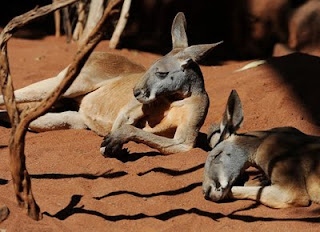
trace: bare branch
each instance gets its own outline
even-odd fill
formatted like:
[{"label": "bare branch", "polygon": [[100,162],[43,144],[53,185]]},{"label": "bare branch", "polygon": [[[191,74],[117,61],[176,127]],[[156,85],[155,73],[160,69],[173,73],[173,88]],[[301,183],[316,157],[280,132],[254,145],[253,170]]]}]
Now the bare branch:
[{"label": "bare branch", "polygon": [[22,126],[27,127],[31,121],[40,116],[44,114],[53,104],[58,98],[63,93],[68,89],[81,70],[81,69],[88,58],[90,54],[95,47],[102,38],[105,30],[104,23],[109,16],[115,6],[119,4],[123,0],[111,0],[106,8],[102,17],[94,30],[91,32],[86,41],[84,41],[83,45],[79,47],[73,61],[70,65],[64,78],[60,84],[51,94],[40,102],[37,107],[31,108],[26,110],[22,112],[21,122]]},{"label": "bare branch", "polygon": [[60,37],[61,35],[61,31],[60,27],[61,21],[61,17],[60,10],[56,10],[54,13],[54,17],[55,29],[55,35],[56,37]]},{"label": "bare branch", "polygon": [[77,7],[78,18],[77,21],[76,26],[73,33],[73,39],[74,41],[78,41],[81,36],[82,36],[84,28],[85,14],[85,2],[83,0],[81,1],[80,1]]},{"label": "bare branch", "polygon": [[79,44],[82,45],[87,38],[94,29],[97,24],[102,17],[104,9],[104,0],[91,0],[90,7],[86,24],[82,35],[80,38]]},{"label": "bare branch", "polygon": [[26,208],[30,217],[36,220],[40,220],[42,217],[39,207],[34,199],[31,188],[31,181],[25,165],[24,144],[26,129],[19,127],[20,123],[20,116],[15,101],[14,92],[7,53],[7,43],[15,31],[37,18],[47,14],[74,2],[77,0],[65,0],[56,3],[32,10],[20,16],[18,16],[12,19],[0,34],[0,47],[1,51],[0,56],[0,79],[1,87],[9,117],[12,125],[11,135],[9,143],[10,153],[10,168],[13,180],[14,189],[19,206]]},{"label": "bare branch", "polygon": [[95,47],[102,38],[105,29],[103,26],[110,13],[115,6],[121,2],[121,0],[111,0],[108,5],[101,19],[84,44],[80,47],[75,56],[73,62],[69,67],[65,77],[57,88],[34,108],[24,109],[20,116],[17,109],[12,82],[7,54],[7,42],[15,31],[33,20],[75,2],[77,0],[61,0],[50,5],[35,9],[13,19],[9,23],[0,34],[0,81],[5,102],[12,126],[11,136],[9,144],[10,152],[10,167],[12,175],[14,188],[18,204],[28,210],[28,215],[33,219],[38,220],[42,218],[39,208],[34,199],[31,189],[31,180],[26,168],[25,161],[24,147],[25,143],[25,134],[30,122],[44,113],[50,108],[63,92],[65,92],[79,73],[90,54]]},{"label": "bare branch", "polygon": [[61,0],[59,1],[55,1],[53,4],[45,6],[40,8],[36,8],[26,13],[16,17],[11,20],[3,30],[0,35],[0,40],[1,42],[0,47],[2,50],[2,46],[5,46],[6,42],[10,39],[13,33],[25,25],[29,23],[38,18],[48,14],[56,10],[60,9],[77,1],[79,0]]},{"label": "bare branch", "polygon": [[131,4],[131,0],[124,0],[119,20],[116,27],[114,31],[111,39],[109,45],[110,48],[116,48],[119,42],[120,37],[125,27],[129,16],[129,12]]}]

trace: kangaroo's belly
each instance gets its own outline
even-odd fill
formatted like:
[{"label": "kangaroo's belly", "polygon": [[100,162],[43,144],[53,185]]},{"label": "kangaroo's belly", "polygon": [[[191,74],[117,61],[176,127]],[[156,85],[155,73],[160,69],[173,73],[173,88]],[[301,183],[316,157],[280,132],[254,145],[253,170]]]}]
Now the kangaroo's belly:
[{"label": "kangaroo's belly", "polygon": [[134,98],[133,93],[133,89],[138,80],[142,77],[143,74],[134,74],[119,78],[113,79],[108,82],[103,86],[96,90],[86,95],[82,100],[80,106],[79,111],[82,115],[86,124],[90,129],[94,131],[100,135],[105,135],[110,132],[114,122],[119,114],[120,110]]}]

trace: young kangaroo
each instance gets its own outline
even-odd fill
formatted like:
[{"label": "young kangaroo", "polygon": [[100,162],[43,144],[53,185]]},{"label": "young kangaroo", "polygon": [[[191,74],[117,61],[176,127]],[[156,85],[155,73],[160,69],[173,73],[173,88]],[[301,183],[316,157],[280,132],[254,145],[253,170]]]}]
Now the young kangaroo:
[{"label": "young kangaroo", "polygon": [[[209,104],[209,99],[204,87],[204,82],[202,74],[197,62],[219,43],[188,46],[186,31],[186,21],[183,13],[178,13],[173,21],[172,30],[172,38],[173,48],[171,52],[157,61],[146,71],[143,67],[132,62],[124,57],[103,52],[95,52],[91,56],[76,80],[62,97],[72,99],[77,102],[78,111],[66,111],[58,113],[48,113],[34,121],[30,125],[30,129],[36,131],[44,131],[69,128],[82,129],[88,128],[101,135],[107,135],[101,146],[100,152],[104,155],[111,155],[120,150],[123,144],[129,141],[141,142],[164,153],[175,153],[190,150],[194,145],[199,130],[203,123],[206,116]],[[15,92],[16,100],[20,103],[39,101],[57,86],[66,73],[66,68],[57,76],[28,86]],[[0,99],[0,104],[4,102]]]},{"label": "young kangaroo", "polygon": [[[249,199],[258,201],[270,207],[277,208],[282,208],[296,206],[308,206],[311,202],[320,203],[320,137],[311,136],[303,133],[297,129],[290,127],[282,127],[264,131],[258,131],[241,134],[235,133],[240,127],[243,120],[243,115],[241,102],[237,93],[234,89],[230,94],[225,112],[220,126],[212,126],[211,130],[208,136],[210,144],[213,148],[209,154],[205,164],[205,169],[203,187],[203,191],[206,198],[214,201],[218,201],[227,197],[238,199]],[[241,173],[249,166],[255,166],[264,174],[270,184],[258,186],[232,186]]]}]

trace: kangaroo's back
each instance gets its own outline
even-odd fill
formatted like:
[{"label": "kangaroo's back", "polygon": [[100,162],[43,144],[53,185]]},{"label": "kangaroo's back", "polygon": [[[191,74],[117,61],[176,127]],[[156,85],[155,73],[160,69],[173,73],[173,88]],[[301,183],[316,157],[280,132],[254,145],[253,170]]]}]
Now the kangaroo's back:
[{"label": "kangaroo's back", "polygon": [[[251,161],[259,165],[266,173],[270,178],[273,177],[273,171],[275,168],[284,169],[289,169],[293,170],[299,168],[299,175],[306,177],[310,171],[309,161],[312,160],[319,159],[320,155],[320,138],[318,137],[307,135],[303,133],[295,128],[285,127],[279,127],[281,128],[276,128],[266,131],[257,132],[262,139],[256,151],[249,158]],[[295,175],[295,173],[290,171],[287,175]]]},{"label": "kangaroo's back", "polygon": [[[93,52],[77,77],[70,87],[63,95],[64,98],[73,98],[85,95],[99,88],[109,81],[115,78],[123,77],[130,74],[137,73],[141,73],[145,72],[145,68],[141,65],[137,64],[125,57],[120,55],[104,52]],[[41,101],[46,96],[56,87],[60,84],[66,73],[68,66],[57,75],[57,76],[40,81],[15,91],[15,95],[17,103],[29,103]],[[3,96],[0,96],[0,106],[4,104]]]},{"label": "kangaroo's back", "polygon": [[95,90],[104,85],[110,80],[115,78],[124,77],[131,74],[137,73],[141,73],[145,72],[145,68],[141,65],[135,63],[124,56],[105,52],[93,52],[77,78],[64,95],[66,97],[75,97]]}]

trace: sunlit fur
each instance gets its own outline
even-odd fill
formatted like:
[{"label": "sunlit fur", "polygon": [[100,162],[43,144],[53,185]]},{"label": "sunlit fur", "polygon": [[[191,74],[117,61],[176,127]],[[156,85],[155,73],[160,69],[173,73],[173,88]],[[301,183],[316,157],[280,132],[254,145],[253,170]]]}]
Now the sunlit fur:
[{"label": "sunlit fur", "polygon": [[[122,56],[103,52],[94,52],[91,56],[70,88],[63,94],[63,98],[75,100],[76,108],[71,111],[63,108],[63,112],[50,112],[30,123],[30,129],[36,131],[45,131],[59,129],[84,129],[88,128],[105,137],[101,145],[100,151],[104,155],[111,155],[118,152],[124,143],[131,141],[143,143],[158,150],[163,153],[173,153],[187,151],[194,147],[196,138],[208,111],[209,99],[205,89],[202,73],[197,63],[219,43],[188,46],[186,31],[186,20],[183,13],[178,13],[172,24],[172,37],[173,47],[172,51],[154,63],[148,70]],[[17,103],[33,102],[40,101],[60,83],[68,69],[65,69],[55,77],[38,82],[15,92]],[[4,103],[1,96],[0,105]]]}]

